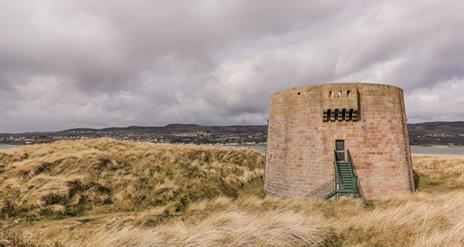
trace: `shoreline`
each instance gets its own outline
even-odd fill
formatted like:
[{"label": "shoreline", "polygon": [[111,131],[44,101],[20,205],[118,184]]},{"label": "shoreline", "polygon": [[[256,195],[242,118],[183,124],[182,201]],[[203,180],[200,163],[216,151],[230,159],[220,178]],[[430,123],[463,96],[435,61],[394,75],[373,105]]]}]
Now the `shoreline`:
[{"label": "shoreline", "polygon": [[[460,146],[436,145],[410,145],[411,149],[411,155],[420,156],[431,156],[429,155],[438,156],[464,156],[464,146]],[[234,145],[214,144],[226,147],[234,147],[254,149],[255,150],[262,153],[266,153],[266,144],[252,144],[238,145]],[[20,145],[16,144],[4,144],[0,143],[0,150],[9,150],[31,145],[31,144]],[[175,145],[186,145],[184,144],[172,144]],[[431,148],[433,150],[427,150]]]},{"label": "shoreline", "polygon": [[456,153],[451,154],[435,153],[411,153],[412,156],[443,156],[443,157],[448,156],[459,157],[463,157],[464,159],[464,153],[460,154],[454,154]]},{"label": "shoreline", "polygon": [[411,146],[418,147],[435,148],[464,148],[464,145],[439,145],[436,144],[432,145],[409,145]]},{"label": "shoreline", "polygon": [[[434,148],[464,148],[464,145],[450,145],[430,144],[410,144],[411,147],[415,147]],[[265,146],[268,144],[264,143],[248,144],[228,143],[219,143],[213,144],[207,143],[209,144],[204,143],[206,144],[197,144],[200,145],[214,145],[235,146],[245,146],[243,147],[250,146]],[[18,144],[4,143],[0,142],[0,147],[1,145],[6,146],[22,146],[40,144],[45,144],[49,142],[41,143],[26,143]],[[171,144],[177,144],[181,145],[185,143],[168,143]],[[156,144],[162,144],[160,143],[153,143]],[[62,139],[65,140],[69,140],[67,139]]]}]

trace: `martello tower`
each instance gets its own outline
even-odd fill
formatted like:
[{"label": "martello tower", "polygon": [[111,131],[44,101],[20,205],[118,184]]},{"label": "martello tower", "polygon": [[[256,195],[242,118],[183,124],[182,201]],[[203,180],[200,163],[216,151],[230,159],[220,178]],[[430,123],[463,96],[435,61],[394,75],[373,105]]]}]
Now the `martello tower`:
[{"label": "martello tower", "polygon": [[304,196],[317,195],[328,198],[338,193],[357,193],[368,199],[375,199],[413,191],[414,186],[403,96],[402,89],[395,86],[365,83],[338,83],[334,84],[311,85],[283,90],[272,95],[270,103],[268,138],[264,190],[272,194],[288,196]]}]

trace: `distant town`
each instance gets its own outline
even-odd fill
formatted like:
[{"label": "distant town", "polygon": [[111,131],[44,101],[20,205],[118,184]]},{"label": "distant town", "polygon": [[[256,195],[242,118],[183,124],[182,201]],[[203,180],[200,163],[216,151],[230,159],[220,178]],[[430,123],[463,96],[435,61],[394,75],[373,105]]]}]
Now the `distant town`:
[{"label": "distant town", "polygon": [[[267,126],[205,126],[189,124],[172,124],[162,127],[155,127],[133,126],[119,128],[115,127],[100,129],[81,128],[52,132],[9,133],[0,133],[0,144],[23,145],[42,143],[48,143],[60,140],[67,140],[91,138],[110,138],[120,140],[126,140],[156,143],[195,144],[218,144],[235,146],[256,145],[265,145],[267,136]],[[409,137],[411,145],[464,145],[464,121],[456,122],[431,122],[412,124],[408,124]]]},{"label": "distant town", "polygon": [[18,133],[14,134],[0,133],[0,144],[24,145],[38,143],[47,143],[59,140],[67,140],[91,138],[110,138],[120,140],[126,140],[157,143],[196,144],[212,144],[235,145],[262,145],[266,143],[267,126],[205,126],[186,124],[172,124],[162,127],[147,127],[135,126],[120,128],[91,129],[87,128],[71,129],[62,131],[52,132]]}]

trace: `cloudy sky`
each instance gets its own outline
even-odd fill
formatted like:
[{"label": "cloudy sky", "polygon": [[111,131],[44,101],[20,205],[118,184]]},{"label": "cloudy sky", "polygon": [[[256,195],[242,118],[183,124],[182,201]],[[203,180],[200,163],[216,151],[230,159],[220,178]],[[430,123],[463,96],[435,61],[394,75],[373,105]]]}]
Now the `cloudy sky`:
[{"label": "cloudy sky", "polygon": [[168,0],[164,1],[144,0],[123,1],[119,0],[0,0],[0,132],[56,130],[78,127],[98,127],[140,125],[162,125],[170,123],[191,123],[217,125],[266,123],[268,99],[271,93],[281,89],[310,83],[348,81],[382,82],[401,86],[405,91],[408,122],[464,120],[464,2],[459,0],[364,1],[296,0],[277,1],[267,0]]}]

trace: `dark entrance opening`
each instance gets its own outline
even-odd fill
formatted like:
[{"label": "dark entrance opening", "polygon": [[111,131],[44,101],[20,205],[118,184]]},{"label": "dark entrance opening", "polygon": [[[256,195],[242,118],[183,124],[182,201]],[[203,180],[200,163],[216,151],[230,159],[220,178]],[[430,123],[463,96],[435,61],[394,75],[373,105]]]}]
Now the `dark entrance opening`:
[{"label": "dark entrance opening", "polygon": [[335,149],[336,161],[345,161],[345,149],[344,140],[336,140],[335,145]]}]

